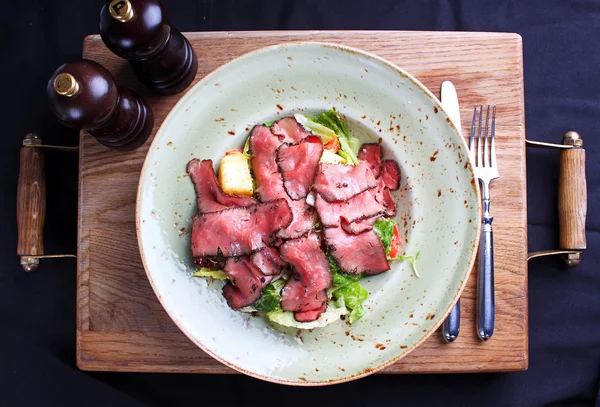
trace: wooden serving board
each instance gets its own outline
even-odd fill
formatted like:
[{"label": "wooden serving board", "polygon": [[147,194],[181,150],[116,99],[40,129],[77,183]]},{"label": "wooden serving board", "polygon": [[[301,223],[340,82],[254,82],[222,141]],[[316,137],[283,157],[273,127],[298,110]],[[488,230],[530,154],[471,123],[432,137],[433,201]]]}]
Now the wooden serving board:
[{"label": "wooden serving board", "polygon": [[[289,41],[311,41],[334,42],[366,50],[397,64],[412,74],[437,95],[443,80],[451,80],[456,87],[460,102],[463,134],[469,135],[474,104],[497,104],[497,152],[501,177],[492,186],[495,241],[496,303],[496,326],[493,338],[486,343],[479,341],[475,329],[476,272],[472,274],[462,298],[461,334],[453,344],[445,344],[438,332],[402,360],[385,369],[384,373],[470,372],[526,370],[528,364],[528,314],[525,144],[522,42],[520,36],[513,34],[438,32],[361,31],[297,32],[212,32],[186,34],[200,59],[196,81],[233,58],[262,47]],[[115,152],[102,146],[83,131],[80,142],[77,305],[77,365],[84,370],[165,372],[235,373],[196,347],[174,324],[160,305],[146,277],[139,253],[135,229],[135,202],[139,175],[151,138],[144,146],[133,152]],[[98,35],[85,38],[83,56],[101,63],[114,74],[118,82],[139,91],[151,103],[155,117],[154,132],[159,127],[169,111],[182,95],[159,97],[152,95],[137,82],[128,64],[108,51]]]}]

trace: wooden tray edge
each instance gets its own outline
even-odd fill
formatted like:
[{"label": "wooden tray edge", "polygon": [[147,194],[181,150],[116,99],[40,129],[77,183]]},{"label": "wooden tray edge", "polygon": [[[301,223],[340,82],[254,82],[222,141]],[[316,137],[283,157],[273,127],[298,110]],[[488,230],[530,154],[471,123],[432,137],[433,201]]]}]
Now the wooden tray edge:
[{"label": "wooden tray edge", "polygon": [[[101,355],[88,352],[84,345],[90,334],[105,334],[101,332],[94,332],[90,330],[89,309],[89,286],[83,283],[85,274],[89,272],[89,263],[85,262],[86,257],[85,252],[89,247],[84,240],[81,215],[78,213],[77,276],[76,347],[76,363],[79,369],[86,371],[147,372],[165,372],[226,374],[238,373],[215,361],[218,366],[208,366],[204,368],[176,366],[165,364],[119,366],[103,361]],[[295,31],[284,31],[286,35],[326,34],[333,35],[341,35],[349,33],[362,34],[398,34],[414,36],[444,33],[449,36],[462,37],[480,36],[484,39],[491,37],[504,37],[516,40],[521,51],[519,59],[521,79],[523,75],[522,37],[516,33],[461,32],[401,31],[361,30],[348,31],[334,30],[297,30]],[[468,365],[461,365],[455,370],[423,370],[421,365],[419,372],[401,368],[395,370],[396,364],[378,373],[385,374],[408,373],[408,374],[495,372],[523,371],[528,369],[529,363],[529,314],[525,312],[524,349],[520,360],[508,362],[503,362],[502,369],[495,367],[483,367],[476,369]],[[272,36],[281,35],[281,31],[209,31],[205,32],[185,32],[186,36],[223,38],[233,34],[251,37],[260,36]],[[526,149],[523,145],[523,158],[521,169],[525,181],[522,194],[525,198],[523,214],[525,227],[527,227]],[[83,43],[83,57],[86,58],[86,47],[88,43],[101,41],[99,34],[93,34],[85,37]],[[82,180],[80,171],[79,178],[78,199],[79,203],[78,212],[81,209],[81,192]],[[528,312],[528,284],[524,286],[525,306]],[[520,87],[521,104],[524,110],[524,86]],[[523,118],[522,123],[523,144],[525,143],[525,124]],[[527,263],[526,261],[524,275],[527,284],[528,276]],[[83,131],[80,135],[80,146],[84,136]],[[157,348],[157,354],[162,349]],[[87,300],[82,303],[84,296]],[[96,359],[91,359],[92,354]],[[81,155],[79,169],[81,167]],[[525,238],[527,243],[527,232]]]}]

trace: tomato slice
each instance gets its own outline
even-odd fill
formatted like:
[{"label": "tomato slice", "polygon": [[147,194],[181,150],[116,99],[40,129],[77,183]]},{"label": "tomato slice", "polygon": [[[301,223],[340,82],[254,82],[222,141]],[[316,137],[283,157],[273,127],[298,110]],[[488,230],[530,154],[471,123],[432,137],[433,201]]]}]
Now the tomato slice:
[{"label": "tomato slice", "polygon": [[393,236],[391,241],[390,248],[389,256],[390,258],[394,258],[398,256],[400,246],[401,242],[401,239],[399,230],[398,225],[395,224],[394,227],[393,232]]},{"label": "tomato slice", "polygon": [[337,138],[334,138],[327,143],[324,146],[325,149],[330,151],[334,153],[337,153],[340,149],[340,144]]}]

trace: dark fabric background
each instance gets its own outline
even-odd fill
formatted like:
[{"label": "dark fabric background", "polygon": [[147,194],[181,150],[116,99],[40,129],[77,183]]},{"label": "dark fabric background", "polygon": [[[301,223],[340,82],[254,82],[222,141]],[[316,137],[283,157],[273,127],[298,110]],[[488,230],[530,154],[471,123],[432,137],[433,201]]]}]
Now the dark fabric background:
[{"label": "dark fabric background", "polygon": [[[388,1],[328,0],[266,1],[171,0],[166,2],[173,24],[182,31],[283,29],[361,29],[513,31],[523,35],[527,137],[531,139],[558,142],[566,130],[576,129],[584,136],[588,159],[587,172],[589,207],[587,227],[588,248],[581,266],[568,270],[554,259],[534,261],[529,266],[530,318],[530,368],[524,373],[465,375],[373,376],[352,383],[326,388],[288,388],[241,376],[90,373],[80,372],[75,365],[75,264],[73,260],[46,261],[40,271],[29,275],[21,271],[16,254],[15,200],[20,141],[26,132],[41,131],[46,143],[77,144],[77,133],[57,125],[47,107],[44,92],[47,80],[60,63],[80,58],[83,36],[96,33],[100,1],[62,0],[58,1],[0,0],[0,75],[3,94],[0,193],[0,405],[18,405],[212,405],[215,395],[223,405],[303,404],[350,406],[425,405],[492,406],[595,405],[600,371],[600,326],[599,223],[595,208],[600,197],[598,168],[600,92],[600,1],[562,0],[513,1],[505,0]],[[48,253],[74,252],[76,244],[77,157],[69,153],[47,153],[48,206],[45,238]],[[558,155],[556,151],[532,151],[527,152],[530,251],[557,247],[557,199]]]}]

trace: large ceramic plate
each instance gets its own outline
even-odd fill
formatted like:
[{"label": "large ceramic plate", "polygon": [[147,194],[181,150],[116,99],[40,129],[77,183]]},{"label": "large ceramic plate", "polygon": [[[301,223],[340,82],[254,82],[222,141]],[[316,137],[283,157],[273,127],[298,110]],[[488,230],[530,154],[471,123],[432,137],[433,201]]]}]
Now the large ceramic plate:
[{"label": "large ceramic plate", "polygon": [[[269,381],[299,385],[329,384],[359,378],[381,369],[409,353],[435,331],[460,295],[474,260],[479,233],[479,208],[478,190],[464,142],[435,97],[413,77],[396,66],[373,55],[354,49],[330,44],[310,43],[291,43],[262,49],[233,60],[207,76],[184,95],[162,124],[149,150],[141,175],[137,199],[137,231],[142,260],[150,282],[162,305],[179,328],[199,347],[223,363],[246,374]],[[366,315],[352,326],[341,320],[327,327],[299,333],[270,324],[265,319],[229,309],[221,293],[221,283],[192,277],[193,267],[188,233],[192,215],[196,212],[194,188],[186,173],[186,164],[193,156],[218,163],[228,149],[241,148],[250,130],[255,124],[298,112],[314,113],[334,108],[348,118],[353,134],[366,141],[380,141],[388,155],[396,159],[402,170],[402,188],[394,195],[399,207],[397,220],[402,229],[404,253],[415,255],[420,250],[418,265],[421,277],[415,277],[408,262],[393,264],[391,271],[366,279],[364,284],[370,293],[366,306]]]}]

